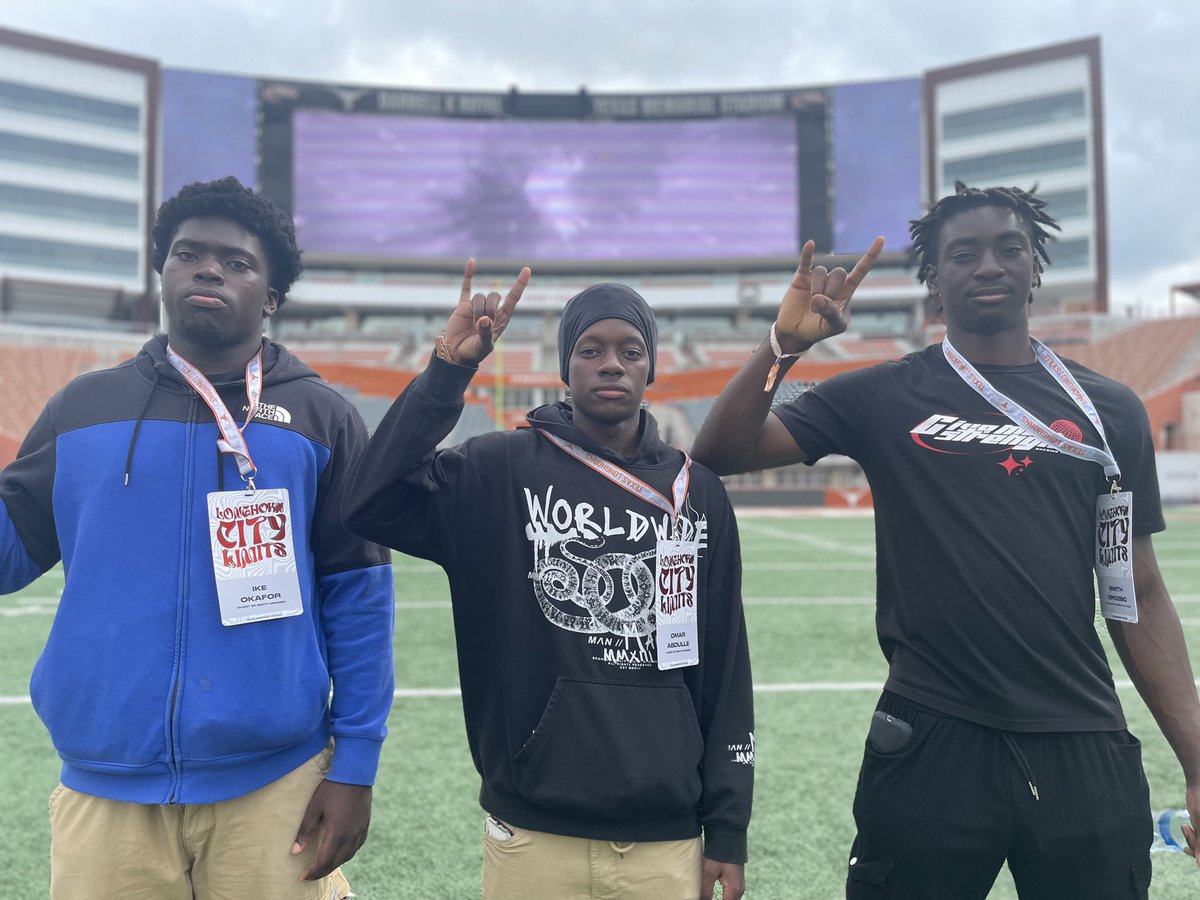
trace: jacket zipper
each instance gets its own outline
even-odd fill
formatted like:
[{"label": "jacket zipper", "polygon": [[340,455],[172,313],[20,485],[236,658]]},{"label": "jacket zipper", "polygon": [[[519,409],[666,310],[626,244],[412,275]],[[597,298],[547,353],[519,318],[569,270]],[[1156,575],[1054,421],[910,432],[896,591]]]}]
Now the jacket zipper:
[{"label": "jacket zipper", "polygon": [[176,751],[176,737],[175,716],[180,683],[180,675],[183,662],[184,630],[187,608],[189,577],[189,539],[188,524],[190,520],[192,484],[194,469],[192,457],[195,453],[196,410],[197,398],[193,395],[189,400],[189,408],[185,438],[185,454],[183,504],[181,528],[181,564],[178,597],[175,660],[168,719],[169,764],[173,778],[166,803],[171,804],[176,802],[181,781],[180,763]]}]

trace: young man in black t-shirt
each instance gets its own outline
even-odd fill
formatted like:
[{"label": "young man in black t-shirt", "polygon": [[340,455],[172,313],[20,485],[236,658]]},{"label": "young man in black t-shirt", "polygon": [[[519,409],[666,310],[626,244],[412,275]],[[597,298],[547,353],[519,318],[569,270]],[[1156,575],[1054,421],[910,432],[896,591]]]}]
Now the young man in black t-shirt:
[{"label": "young man in black t-shirt", "polygon": [[[1128,732],[1095,625],[1093,563],[1099,554],[1133,572],[1103,592],[1109,631],[1128,671],[1183,765],[1192,818],[1200,811],[1200,709],[1179,621],[1163,584],[1149,535],[1164,528],[1147,416],[1130,389],[1074,363],[1064,363],[1029,337],[1029,306],[1041,276],[1049,219],[1039,198],[1018,189],[969,189],[962,186],[911,227],[920,276],[945,315],[948,340],[895,362],[841,375],[770,412],[778,377],[803,350],[847,328],[849,299],[883,247],[879,238],[853,271],[813,269],[810,242],[786,295],[771,336],[720,396],[695,442],[694,457],[723,474],[847,454],[861,464],[872,488],[877,518],[877,630],[890,672],[868,738],[855,803],[858,832],[850,855],[847,897],[984,898],[1006,859],[1022,898],[1123,898],[1148,896],[1151,821],[1138,741]],[[1117,549],[1099,548],[1098,533],[1125,537]]]}]

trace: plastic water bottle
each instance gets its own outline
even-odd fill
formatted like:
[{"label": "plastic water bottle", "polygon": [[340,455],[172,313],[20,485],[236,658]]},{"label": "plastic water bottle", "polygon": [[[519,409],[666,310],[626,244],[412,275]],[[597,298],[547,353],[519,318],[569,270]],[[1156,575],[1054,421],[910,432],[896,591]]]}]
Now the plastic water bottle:
[{"label": "plastic water bottle", "polygon": [[1154,823],[1154,839],[1150,849],[1152,853],[1157,852],[1184,852],[1187,846],[1187,842],[1182,829],[1183,824],[1191,824],[1190,815],[1186,809],[1166,809],[1155,814]]}]

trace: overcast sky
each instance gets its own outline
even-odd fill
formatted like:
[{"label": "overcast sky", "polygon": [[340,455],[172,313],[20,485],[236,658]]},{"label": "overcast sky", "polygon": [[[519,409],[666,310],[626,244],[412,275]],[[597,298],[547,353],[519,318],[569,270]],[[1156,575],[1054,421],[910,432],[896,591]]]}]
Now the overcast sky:
[{"label": "overcast sky", "polygon": [[[1189,0],[1015,0],[988,5],[958,0],[743,0],[739,3],[710,0],[517,0],[194,0],[188,4],[160,0],[0,0],[0,23],[11,28],[153,58],[166,67],[386,86],[561,91],[642,91],[802,86],[916,76],[928,69],[1088,36],[1101,36],[1107,150],[1112,307],[1166,307],[1169,284],[1200,281],[1200,2]],[[1200,304],[1180,297],[1180,311],[1196,312]]]}]

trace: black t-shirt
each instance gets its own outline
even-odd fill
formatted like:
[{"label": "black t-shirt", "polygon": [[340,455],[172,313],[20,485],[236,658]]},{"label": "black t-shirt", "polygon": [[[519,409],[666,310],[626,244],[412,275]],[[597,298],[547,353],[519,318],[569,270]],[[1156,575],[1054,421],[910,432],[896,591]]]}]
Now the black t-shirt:
[{"label": "black t-shirt", "polygon": [[[1124,719],[1097,631],[1093,570],[1096,497],[1109,489],[1100,465],[1057,452],[1012,423],[960,379],[935,345],[898,361],[837,376],[775,410],[811,463],[832,452],[852,457],[863,467],[872,489],[876,514],[878,639],[889,664],[887,689],[947,714],[1013,732],[1123,729]],[[1135,536],[1164,530],[1151,435],[1145,409],[1131,390],[1075,363],[1065,361],[1097,409],[1122,473],[1121,486],[1132,492]],[[977,367],[995,387],[1060,433],[1095,446],[1102,444],[1094,426],[1044,368],[1033,365]]]}]

